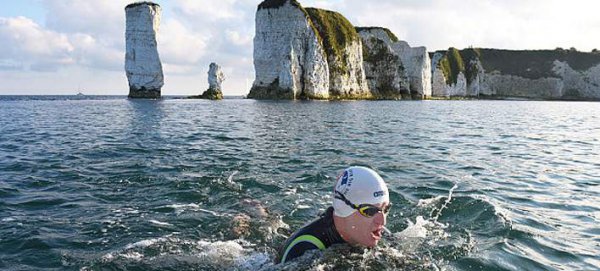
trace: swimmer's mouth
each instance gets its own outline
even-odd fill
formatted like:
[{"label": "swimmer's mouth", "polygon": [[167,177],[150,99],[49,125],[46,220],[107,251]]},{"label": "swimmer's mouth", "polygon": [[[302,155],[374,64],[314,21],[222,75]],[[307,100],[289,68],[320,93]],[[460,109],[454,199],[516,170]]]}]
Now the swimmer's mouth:
[{"label": "swimmer's mouth", "polygon": [[372,231],[372,236],[376,239],[378,240],[381,239],[382,235],[382,229],[378,229],[374,231]]}]

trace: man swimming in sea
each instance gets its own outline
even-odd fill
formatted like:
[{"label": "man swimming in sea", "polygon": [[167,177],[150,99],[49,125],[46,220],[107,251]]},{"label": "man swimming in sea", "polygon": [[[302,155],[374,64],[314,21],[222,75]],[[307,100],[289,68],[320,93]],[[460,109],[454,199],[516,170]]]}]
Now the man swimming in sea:
[{"label": "man swimming in sea", "polygon": [[376,246],[382,235],[387,215],[391,206],[387,186],[381,177],[374,171],[365,167],[349,167],[338,177],[334,190],[333,206],[328,208],[319,218],[295,232],[284,244],[280,249],[277,263],[283,263],[301,256],[308,250],[318,249],[322,250],[334,244],[346,243],[353,246],[372,247]]}]

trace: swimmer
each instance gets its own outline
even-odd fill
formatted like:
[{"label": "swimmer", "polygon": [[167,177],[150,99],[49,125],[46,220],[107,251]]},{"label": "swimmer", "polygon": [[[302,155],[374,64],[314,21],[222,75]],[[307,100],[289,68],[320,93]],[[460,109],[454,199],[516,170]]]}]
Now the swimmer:
[{"label": "swimmer", "polygon": [[302,255],[308,250],[318,249],[322,250],[334,244],[346,243],[350,245],[371,248],[377,245],[382,236],[386,222],[386,218],[391,206],[387,186],[381,177],[374,171],[365,167],[351,167],[346,169],[337,179],[334,189],[333,206],[328,208],[319,218],[298,230],[284,243],[279,252],[276,263],[284,263]]}]

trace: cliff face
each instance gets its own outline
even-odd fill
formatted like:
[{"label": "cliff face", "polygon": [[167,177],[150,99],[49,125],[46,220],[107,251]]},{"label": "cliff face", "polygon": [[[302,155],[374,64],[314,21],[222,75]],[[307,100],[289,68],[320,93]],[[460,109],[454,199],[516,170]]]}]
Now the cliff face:
[{"label": "cliff face", "polygon": [[256,16],[256,34],[254,40],[254,62],[256,78],[247,98],[264,99],[359,99],[372,97],[367,85],[362,64],[362,45],[358,36],[352,25],[342,16],[338,13],[316,9],[304,9],[296,0],[266,0],[259,5]]},{"label": "cliff face", "polygon": [[378,27],[369,27],[367,28],[357,28],[364,45],[364,64],[369,85],[375,96],[382,98],[422,99],[431,96],[431,74],[430,59],[425,47],[410,47],[405,41],[400,41],[389,29]]},{"label": "cliff face", "polygon": [[402,61],[406,67],[410,82],[410,92],[413,99],[419,99],[431,97],[432,93],[431,80],[431,61],[428,53],[426,47],[410,47],[409,44],[403,41],[400,41],[395,44],[396,49],[399,53]]},{"label": "cliff face", "polygon": [[256,13],[256,34],[254,38],[254,62],[256,78],[247,98],[262,99],[297,99],[301,98],[324,99],[329,98],[329,69],[327,63],[327,58],[317,33],[306,11],[295,0],[283,0],[275,1],[271,0],[262,2]]},{"label": "cliff face", "polygon": [[362,39],[363,47],[363,59],[365,73],[369,88],[376,97],[380,99],[410,99],[410,81],[405,67],[398,52],[392,48],[392,44],[399,40],[388,29],[375,27],[369,28],[355,28]]},{"label": "cliff face", "polygon": [[157,48],[157,36],[159,29],[161,13],[161,9],[159,5],[148,2],[129,4],[125,9],[126,13],[126,46],[125,69],[129,84],[130,89],[129,98],[161,98],[161,89],[164,84],[162,68]]},{"label": "cliff face", "polygon": [[329,69],[329,94],[331,98],[342,99],[357,99],[372,98],[372,94],[368,88],[363,67],[363,59],[362,44],[360,38],[353,25],[343,16],[336,12],[312,8],[307,8],[306,10],[313,24],[317,30],[327,57],[327,61]]},{"label": "cliff face", "polygon": [[437,96],[510,97],[516,97],[550,99],[600,99],[600,55],[592,53],[586,53],[564,50],[515,51],[488,49],[472,49],[458,50],[451,48],[447,51],[436,52],[432,58],[433,76],[433,95]]}]

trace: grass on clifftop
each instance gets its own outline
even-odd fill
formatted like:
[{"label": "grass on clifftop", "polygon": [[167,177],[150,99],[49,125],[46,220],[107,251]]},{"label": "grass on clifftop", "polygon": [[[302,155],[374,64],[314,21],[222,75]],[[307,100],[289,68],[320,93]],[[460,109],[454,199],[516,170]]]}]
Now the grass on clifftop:
[{"label": "grass on clifftop", "polygon": [[[284,5],[287,1],[288,0],[266,0],[259,4],[258,9],[258,10],[265,9],[273,9],[278,8]],[[301,7],[301,5],[298,1],[294,0],[291,0],[290,2],[292,6]]]},{"label": "grass on clifftop", "polygon": [[333,57],[339,65],[331,65],[334,63],[330,63],[330,69],[344,73],[348,71],[347,64],[344,55],[344,48],[353,42],[359,40],[359,36],[354,27],[344,16],[339,13],[331,11],[313,8],[307,8],[305,9],[309,16],[323,42],[323,46],[328,57],[329,58]]},{"label": "grass on clifftop", "polygon": [[572,69],[579,71],[585,71],[592,67],[600,64],[600,54],[570,50],[559,49],[553,50],[508,50],[492,49],[470,48],[459,51],[452,47],[447,51],[438,51],[444,55],[439,64],[443,71],[448,84],[454,83],[459,72],[464,72],[469,84],[473,80],[479,71],[477,66],[472,64],[471,60],[480,60],[483,68],[486,73],[497,72],[504,75],[508,75],[517,76],[530,79],[537,79],[557,76],[552,70],[554,66],[553,62],[556,60],[567,62]]},{"label": "grass on clifftop", "polygon": [[125,8],[130,8],[142,5],[157,6],[161,7],[160,6],[159,4],[148,1],[141,1],[139,2],[135,2],[127,5]]},{"label": "grass on clifftop", "polygon": [[545,77],[557,77],[552,70],[554,66],[553,62],[556,60],[567,62],[573,70],[584,71],[600,63],[600,55],[592,53],[574,51],[572,50],[523,50],[519,51],[491,49],[480,49],[482,65],[486,72],[498,71],[502,74],[519,76],[531,79],[537,79]]},{"label": "grass on clifftop", "polygon": [[388,29],[383,27],[355,27],[355,28],[357,32],[375,30],[383,30],[388,36],[392,42],[398,42],[399,40],[397,36],[392,32]]}]

